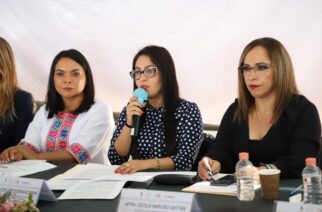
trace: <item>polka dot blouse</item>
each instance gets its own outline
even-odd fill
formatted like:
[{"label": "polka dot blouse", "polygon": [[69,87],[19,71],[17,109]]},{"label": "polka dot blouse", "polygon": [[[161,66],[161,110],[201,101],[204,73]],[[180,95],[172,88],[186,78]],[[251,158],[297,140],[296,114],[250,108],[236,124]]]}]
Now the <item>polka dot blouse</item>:
[{"label": "polka dot blouse", "polygon": [[[174,162],[175,166],[175,170],[191,170],[202,141],[202,120],[200,112],[197,105],[194,103],[189,102],[185,100],[180,100],[180,105],[175,111],[175,117],[177,125],[176,128],[176,154],[170,156]],[[145,121],[138,135],[138,152],[142,159],[162,158],[166,156],[165,131],[165,127],[162,121],[162,115],[164,111],[163,107],[156,109],[147,104],[145,112]],[[108,154],[111,164],[116,165],[121,164],[129,159],[129,155],[124,157],[120,156],[116,151],[114,145],[116,138],[119,136],[126,121],[126,108],[124,108],[121,113],[118,121],[117,126],[112,138]]]}]

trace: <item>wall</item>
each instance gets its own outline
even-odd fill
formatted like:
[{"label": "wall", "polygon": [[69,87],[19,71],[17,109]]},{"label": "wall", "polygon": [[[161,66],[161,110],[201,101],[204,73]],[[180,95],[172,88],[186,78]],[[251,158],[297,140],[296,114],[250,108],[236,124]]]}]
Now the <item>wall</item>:
[{"label": "wall", "polygon": [[31,92],[37,100],[44,100],[49,69],[53,58],[60,50],[72,48],[78,49],[88,58],[94,73],[97,96],[112,107],[114,111],[120,111],[132,94],[132,82],[128,73],[131,69],[132,58],[138,50],[146,45],[153,44],[164,46],[171,52],[175,61],[182,97],[198,103],[205,123],[218,124],[227,108],[237,95],[237,69],[239,57],[244,46],[253,39],[266,36],[273,37],[281,41],[287,48],[294,62],[298,86],[301,92],[317,105],[320,115],[322,111],[322,50],[322,0],[286,0],[282,1],[276,0],[236,0],[136,0],[81,0],[77,1],[59,0],[26,1],[20,0],[0,0],[0,35],[8,40],[14,49],[17,61],[19,78],[21,87]]}]

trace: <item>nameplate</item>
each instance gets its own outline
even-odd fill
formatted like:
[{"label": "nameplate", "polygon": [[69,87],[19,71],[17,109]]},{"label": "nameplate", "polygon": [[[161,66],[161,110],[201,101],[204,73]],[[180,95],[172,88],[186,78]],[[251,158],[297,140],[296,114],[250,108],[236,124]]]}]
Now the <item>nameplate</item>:
[{"label": "nameplate", "polygon": [[296,212],[321,212],[322,210],[322,205],[306,204],[300,203],[296,203],[280,201],[275,201],[273,211],[278,212],[291,212],[289,211]]},{"label": "nameplate", "polygon": [[201,210],[195,197],[195,194],[191,193],[171,192],[154,190],[134,189],[122,189],[122,190],[117,210],[119,212],[125,212],[123,211],[132,212],[136,211],[153,212],[177,211],[180,212],[201,211]]},{"label": "nameplate", "polygon": [[37,204],[39,199],[49,201],[57,201],[57,199],[53,193],[49,188],[45,180],[38,179],[26,178],[18,177],[0,176],[0,193],[4,194],[7,190],[12,192],[11,197],[14,201],[19,201],[27,200],[30,192],[32,193],[34,203]]}]

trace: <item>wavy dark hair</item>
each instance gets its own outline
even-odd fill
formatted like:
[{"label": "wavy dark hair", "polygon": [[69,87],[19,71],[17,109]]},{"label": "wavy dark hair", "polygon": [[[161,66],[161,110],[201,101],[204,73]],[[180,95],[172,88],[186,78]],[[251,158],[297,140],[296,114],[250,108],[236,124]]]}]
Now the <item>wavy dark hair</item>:
[{"label": "wavy dark hair", "polygon": [[[176,151],[176,147],[175,143],[176,139],[176,131],[175,110],[179,105],[180,98],[179,95],[179,89],[176,74],[175,66],[172,58],[168,50],[163,47],[157,46],[151,45],[153,46],[147,46],[140,50],[135,56],[133,60],[132,67],[134,71],[136,62],[140,56],[145,55],[149,57],[153,63],[158,69],[160,71],[162,88],[162,93],[165,111],[163,115],[163,120],[165,127],[165,137],[167,150],[167,154],[170,155],[174,154]],[[134,89],[138,88],[137,87],[134,79]]]},{"label": "wavy dark hair", "polygon": [[86,79],[86,84],[84,90],[83,89],[84,96],[83,100],[78,108],[74,111],[71,111],[75,114],[78,114],[88,110],[94,102],[95,91],[94,88],[94,83],[91,69],[89,64],[84,55],[78,51],[74,49],[70,49],[62,51],[57,55],[55,57],[52,63],[49,76],[47,93],[46,98],[46,109],[49,111],[48,118],[52,118],[54,114],[56,114],[60,111],[62,111],[65,107],[64,103],[60,94],[56,90],[54,83],[54,77],[56,65],[62,58],[68,58],[73,60],[79,64],[83,69],[85,73]]}]

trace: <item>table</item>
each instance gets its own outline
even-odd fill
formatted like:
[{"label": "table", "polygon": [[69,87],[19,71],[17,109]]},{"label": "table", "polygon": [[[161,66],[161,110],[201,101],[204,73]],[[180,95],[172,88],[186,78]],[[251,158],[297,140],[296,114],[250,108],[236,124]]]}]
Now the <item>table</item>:
[{"label": "table", "polygon": [[[263,212],[267,211],[271,212],[274,205],[274,201],[264,200],[260,198],[260,189],[256,191],[256,195],[254,200],[250,202],[241,202],[235,197],[215,195],[205,194],[196,194],[196,197],[202,210],[206,212],[215,211],[225,212],[226,211],[239,211],[244,212],[258,211]],[[53,202],[39,201],[38,206],[41,211],[50,212],[67,211],[88,212],[90,211],[95,212],[104,211],[109,212],[116,211],[119,199],[119,195],[116,199],[112,200],[60,200],[57,202]],[[151,183],[147,183],[129,182],[124,186],[128,188],[144,188],[152,190],[177,191],[182,191],[180,190],[186,186],[169,186],[159,185],[153,182]],[[54,164],[58,166],[54,169],[26,176],[39,179],[48,179],[66,171],[77,164]],[[290,190],[294,189],[302,183],[300,179],[289,179],[285,180],[281,180],[280,187],[280,196],[278,200],[287,201]],[[54,191],[55,195],[58,197],[63,191]]]}]

